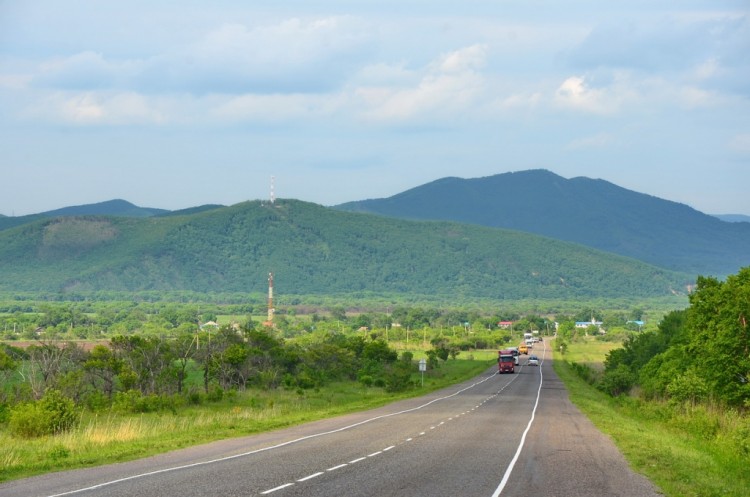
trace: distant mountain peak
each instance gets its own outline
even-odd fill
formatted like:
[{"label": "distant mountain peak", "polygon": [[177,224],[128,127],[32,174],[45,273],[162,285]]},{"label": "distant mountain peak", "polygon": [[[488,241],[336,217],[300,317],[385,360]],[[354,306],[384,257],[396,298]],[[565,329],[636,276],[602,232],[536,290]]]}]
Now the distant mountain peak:
[{"label": "distant mountain peak", "polygon": [[468,179],[445,177],[408,190],[388,198],[351,202],[332,207],[341,210],[373,213],[385,216],[417,220],[445,220],[521,231],[572,242],[629,257],[670,269],[696,274],[725,275],[732,274],[750,262],[750,225],[746,223],[727,223],[682,204],[629,190],[602,179],[593,179],[583,176],[567,179],[545,169],[533,169]]},{"label": "distant mountain peak", "polygon": [[163,209],[145,208],[137,206],[128,201],[121,199],[114,199],[97,203],[71,206],[41,213],[47,217],[87,215],[106,215],[128,217],[149,217],[155,215],[163,214],[170,211]]}]

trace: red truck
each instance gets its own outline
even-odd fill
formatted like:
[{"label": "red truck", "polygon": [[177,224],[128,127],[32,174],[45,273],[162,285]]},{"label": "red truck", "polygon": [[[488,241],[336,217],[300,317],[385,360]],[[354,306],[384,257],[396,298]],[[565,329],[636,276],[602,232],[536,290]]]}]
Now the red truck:
[{"label": "red truck", "polygon": [[512,350],[507,349],[505,350],[500,350],[498,353],[498,374],[507,373],[515,373],[515,361]]}]

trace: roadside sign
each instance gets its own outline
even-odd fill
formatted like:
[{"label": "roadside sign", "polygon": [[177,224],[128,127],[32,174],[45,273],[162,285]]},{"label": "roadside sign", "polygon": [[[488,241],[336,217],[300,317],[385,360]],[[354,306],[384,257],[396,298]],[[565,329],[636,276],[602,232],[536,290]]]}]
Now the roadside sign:
[{"label": "roadside sign", "polygon": [[426,359],[422,358],[424,359],[420,359],[419,364],[419,371],[423,372],[426,371]]}]

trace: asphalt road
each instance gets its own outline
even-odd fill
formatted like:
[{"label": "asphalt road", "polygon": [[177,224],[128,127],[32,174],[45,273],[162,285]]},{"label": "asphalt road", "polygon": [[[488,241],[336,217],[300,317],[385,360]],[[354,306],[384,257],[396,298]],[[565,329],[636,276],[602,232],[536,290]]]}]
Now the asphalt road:
[{"label": "asphalt road", "polygon": [[[486,496],[623,496],[634,497],[659,495],[652,483],[632,472],[610,440],[602,434],[569,402],[564,388],[546,359],[540,367],[526,366],[524,356],[516,374],[497,375],[494,368],[468,382],[418,398],[402,401],[374,410],[321,421],[279,431],[204,445],[132,462],[82,470],[50,474],[0,485],[0,497],[63,496],[265,496],[423,496],[427,497]],[[544,358],[543,344],[538,344],[535,352]]]}]

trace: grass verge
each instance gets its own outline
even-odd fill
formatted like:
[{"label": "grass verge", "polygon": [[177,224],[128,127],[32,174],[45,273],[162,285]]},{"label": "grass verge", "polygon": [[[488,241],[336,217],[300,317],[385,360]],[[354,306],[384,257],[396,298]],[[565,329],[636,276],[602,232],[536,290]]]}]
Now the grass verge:
[{"label": "grass verge", "polygon": [[114,412],[98,413],[84,413],[77,428],[62,434],[31,439],[25,439],[9,435],[7,428],[0,430],[0,482],[51,472],[126,461],[212,441],[259,433],[352,412],[378,407],[397,400],[421,395],[473,377],[488,369],[494,362],[496,351],[479,351],[468,357],[443,362],[440,368],[425,373],[423,388],[419,372],[413,376],[415,388],[402,393],[393,394],[377,388],[367,388],[357,383],[339,383],[301,393],[280,389],[272,391],[253,390],[232,395],[218,403],[180,408],[177,412],[164,412],[129,415]]},{"label": "grass verge", "polygon": [[750,431],[750,419],[735,412],[700,406],[673,406],[660,402],[653,402],[631,397],[612,398],[601,392],[578,376],[567,359],[581,353],[577,348],[586,344],[571,344],[572,354],[567,354],[563,361],[557,353],[554,357],[555,370],[568,389],[571,401],[603,432],[612,438],[632,467],[655,483],[667,497],[745,497],[750,494],[750,449],[747,445],[747,436]]}]

